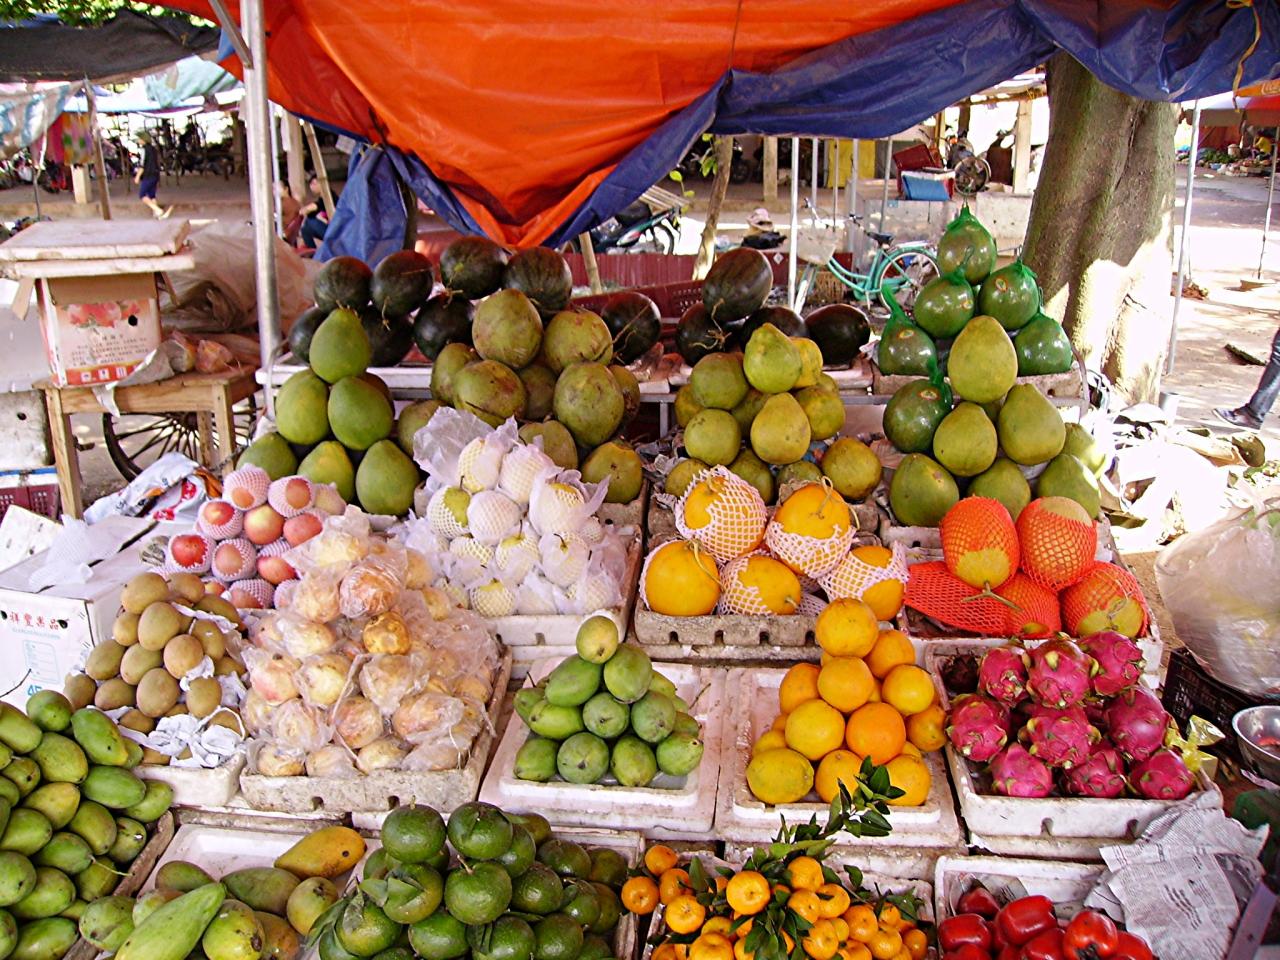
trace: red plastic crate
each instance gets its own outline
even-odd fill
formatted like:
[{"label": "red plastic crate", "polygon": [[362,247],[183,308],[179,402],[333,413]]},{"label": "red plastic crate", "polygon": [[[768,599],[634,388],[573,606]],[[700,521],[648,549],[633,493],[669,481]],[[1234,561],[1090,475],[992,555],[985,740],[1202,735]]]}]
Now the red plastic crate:
[{"label": "red plastic crate", "polygon": [[36,477],[43,478],[50,474],[42,471],[38,474],[14,474],[0,477],[0,521],[10,506],[19,506],[53,520],[60,519],[60,496],[57,482],[32,484],[22,482]]}]

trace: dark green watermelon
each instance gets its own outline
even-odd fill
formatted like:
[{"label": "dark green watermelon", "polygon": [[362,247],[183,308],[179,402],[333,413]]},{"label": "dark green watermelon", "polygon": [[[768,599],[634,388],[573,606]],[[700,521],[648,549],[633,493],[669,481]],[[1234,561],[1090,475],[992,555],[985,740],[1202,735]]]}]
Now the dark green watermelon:
[{"label": "dark green watermelon", "polygon": [[944,388],[926,379],[919,379],[904,385],[890,398],[883,415],[883,426],[886,438],[902,453],[929,452],[936,428],[951,409],[950,398]]},{"label": "dark green watermelon", "polygon": [[1069,369],[1075,361],[1070,341],[1059,323],[1046,315],[1038,313],[1012,338],[1018,362],[1018,376],[1028,376],[1061,373]]},{"label": "dark green watermelon", "polygon": [[359,311],[369,303],[372,272],[366,264],[354,257],[342,256],[328,261],[317,274],[314,285],[314,298],[316,306],[328,312],[340,307],[344,307]]},{"label": "dark green watermelon", "polygon": [[808,337],[804,321],[795,311],[786,306],[763,306],[748,316],[736,333],[738,341],[744,344],[748,342],[753,332],[766,323],[770,323],[787,337]]},{"label": "dark green watermelon", "polygon": [[370,367],[386,367],[395,366],[400,363],[413,345],[413,324],[405,317],[382,316],[372,306],[360,311],[361,324],[370,341],[371,349]]},{"label": "dark green watermelon", "polygon": [[977,312],[997,319],[1006,330],[1012,332],[1020,329],[1038,313],[1041,303],[1041,294],[1034,274],[1020,259],[991,273],[982,284],[978,295]]},{"label": "dark green watermelon", "polygon": [[708,311],[703,304],[695,304],[688,309],[681,318],[677,327],[675,342],[677,350],[685,361],[691,366],[704,356],[711,353],[732,349],[733,333],[722,328],[711,319]]},{"label": "dark green watermelon", "polygon": [[370,286],[370,294],[374,308],[384,317],[405,317],[415,309],[430,293],[434,283],[434,276],[430,262],[422,255],[412,250],[403,250],[391,254],[384,258],[373,271]]},{"label": "dark green watermelon", "polygon": [[851,363],[870,338],[870,326],[865,311],[851,304],[835,303],[818,309],[809,314],[805,321],[806,334],[819,346],[825,365],[845,365]]},{"label": "dark green watermelon", "polygon": [[303,363],[309,363],[309,353],[311,340],[317,328],[329,314],[319,307],[312,307],[297,318],[289,329],[288,338],[289,347],[295,358]]},{"label": "dark green watermelon", "polygon": [[440,257],[440,278],[446,288],[470,300],[477,300],[496,292],[502,286],[508,259],[508,253],[491,239],[481,236],[467,236],[454,241],[445,248]]},{"label": "dark green watermelon", "polygon": [[637,291],[624,291],[611,296],[604,304],[599,314],[612,334],[615,360],[625,365],[633,362],[646,353],[659,339],[661,328],[660,312],[652,299]]},{"label": "dark green watermelon", "polygon": [[773,273],[766,257],[759,251],[745,246],[727,251],[715,260],[703,283],[702,298],[712,320],[722,325],[744,318],[764,306],[773,285]]},{"label": "dark green watermelon", "polygon": [[505,286],[519,290],[527,296],[544,316],[558,312],[567,306],[572,293],[572,273],[566,260],[558,253],[546,247],[534,247],[520,252],[513,256],[507,265],[505,273]]},{"label": "dark green watermelon", "polygon": [[427,359],[433,360],[446,344],[456,342],[470,344],[473,307],[470,301],[461,295],[442,294],[426,301],[419,310],[413,326],[413,337],[419,349]]}]

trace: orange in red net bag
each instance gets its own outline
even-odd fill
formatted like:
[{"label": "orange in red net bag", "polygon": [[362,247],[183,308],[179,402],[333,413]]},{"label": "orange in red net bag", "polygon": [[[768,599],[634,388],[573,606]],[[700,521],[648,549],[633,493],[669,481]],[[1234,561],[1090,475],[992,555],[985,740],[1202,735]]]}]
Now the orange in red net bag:
[{"label": "orange in red net bag", "polygon": [[1005,632],[1007,605],[998,598],[984,595],[984,591],[969,585],[952,574],[942,560],[911,565],[905,595],[905,604],[927,616],[954,627],[982,634],[999,635]]},{"label": "orange in red net bag", "polygon": [[1104,562],[1096,562],[1089,567],[1081,579],[1061,594],[1061,605],[1063,620],[1069,634],[1074,637],[1084,637],[1103,630],[1112,630],[1134,639],[1144,634],[1149,621],[1149,612],[1139,584],[1134,576],[1119,566]]},{"label": "orange in red net bag", "polygon": [[986,586],[997,588],[1010,579],[1018,569],[1020,553],[1017,531],[1006,507],[998,500],[982,497],[966,497],[950,508],[940,522],[940,534],[944,560],[948,570],[966,584],[978,588]]},{"label": "orange in red net bag", "polygon": [[1061,630],[1061,623],[1058,595],[1033,581],[1023,573],[1017,573],[995,592],[1010,603],[1005,610],[1006,623],[1001,635],[1031,637],[1051,636]]},{"label": "orange in red net bag", "polygon": [[1048,497],[1032,501],[1020,514],[1015,527],[1020,541],[1022,571],[1042,586],[1057,592],[1081,579],[1094,561],[1097,543],[1096,529],[1091,519],[1075,501],[1062,497]]}]

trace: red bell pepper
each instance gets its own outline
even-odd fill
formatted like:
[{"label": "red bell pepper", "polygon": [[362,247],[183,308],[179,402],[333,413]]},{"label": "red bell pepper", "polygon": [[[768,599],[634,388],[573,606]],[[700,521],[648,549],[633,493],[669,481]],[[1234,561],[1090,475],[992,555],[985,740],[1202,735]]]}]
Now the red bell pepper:
[{"label": "red bell pepper", "polygon": [[980,884],[976,884],[963,894],[957,901],[957,914],[968,913],[975,913],[988,920],[993,920],[999,911],[999,905],[990,891]]},{"label": "red bell pepper", "polygon": [[1078,913],[1067,926],[1064,934],[1063,949],[1066,960],[1108,960],[1113,957],[1118,947],[1119,935],[1114,922],[1104,914],[1093,910],[1085,910]]},{"label": "red bell pepper", "polygon": [[1031,940],[1021,947],[1020,960],[1065,960],[1063,946],[1064,936],[1063,931],[1054,926],[1039,933]]},{"label": "red bell pepper", "polygon": [[938,942],[943,951],[951,951],[970,944],[979,946],[989,955],[992,944],[992,936],[990,928],[986,920],[976,913],[962,913],[945,919],[939,923],[937,929]]},{"label": "red bell pepper", "polygon": [[1000,938],[1009,945],[1022,946],[1044,931],[1058,928],[1053,903],[1047,896],[1035,895],[1021,898],[1006,905],[999,911],[995,921]]},{"label": "red bell pepper", "polygon": [[955,950],[945,952],[942,956],[942,960],[990,960],[990,956],[989,952],[978,946],[973,944],[967,944]]},{"label": "red bell pepper", "polygon": [[1119,931],[1116,949],[1108,960],[1153,960],[1153,952],[1147,943],[1141,938],[1127,931]]}]

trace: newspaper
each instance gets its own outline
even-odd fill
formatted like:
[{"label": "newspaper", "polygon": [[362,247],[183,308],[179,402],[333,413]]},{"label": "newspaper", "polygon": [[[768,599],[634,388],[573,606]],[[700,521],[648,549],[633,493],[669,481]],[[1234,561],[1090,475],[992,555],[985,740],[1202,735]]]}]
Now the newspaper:
[{"label": "newspaper", "polygon": [[1265,826],[1252,831],[1224,815],[1220,807],[1221,799],[1215,791],[1209,791],[1176,805],[1152,822],[1135,843],[1101,848],[1106,870],[1084,903],[1124,922],[1128,930],[1145,939],[1161,960],[1211,960],[1225,956],[1238,917],[1263,872],[1258,857],[1268,834]]}]

